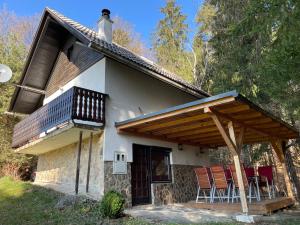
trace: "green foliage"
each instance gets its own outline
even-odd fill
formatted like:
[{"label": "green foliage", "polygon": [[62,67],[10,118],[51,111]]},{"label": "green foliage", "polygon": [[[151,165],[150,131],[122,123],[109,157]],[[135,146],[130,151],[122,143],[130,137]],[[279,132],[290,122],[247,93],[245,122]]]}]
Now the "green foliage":
[{"label": "green foliage", "polygon": [[100,203],[100,209],[101,215],[105,218],[118,218],[123,214],[125,201],[124,197],[119,193],[113,190],[112,190],[105,193]]},{"label": "green foliage", "polygon": [[158,25],[154,34],[153,46],[157,61],[160,65],[169,70],[179,75],[183,78],[189,81],[193,81],[192,68],[193,66],[191,62],[192,60],[192,55],[188,52],[185,49],[187,42],[187,38],[188,26],[186,23],[186,16],[181,13],[181,7],[176,5],[176,0],[168,0],[163,8],[161,8],[161,13],[163,14],[163,18],[159,21]]},{"label": "green foliage", "polygon": [[214,61],[213,92],[217,93],[233,89],[237,90],[248,97],[273,111],[277,108],[276,112],[279,116],[284,117],[292,123],[300,119],[300,88],[299,90],[300,76],[299,72],[300,64],[300,46],[299,42],[300,28],[300,16],[299,1],[281,0],[269,0],[263,1],[255,0],[251,1],[221,0],[214,0],[209,2],[218,9],[212,23],[212,38],[210,43],[214,51]]},{"label": "green foliage", "polygon": [[210,91],[211,84],[212,80],[211,79],[212,69],[211,65],[213,61],[211,48],[208,43],[212,35],[211,30],[212,22],[216,12],[215,8],[209,3],[204,3],[202,7],[200,7],[197,13],[196,18],[196,22],[198,26],[198,31],[194,37],[193,44],[193,52],[195,57],[194,74],[194,81],[195,85],[204,90],[208,92]]},{"label": "green foliage", "polygon": [[[270,111],[295,126],[300,119],[300,40],[300,12],[299,1],[281,0],[267,0],[263,1],[257,0],[245,0],[241,1],[233,0],[208,0],[199,11],[202,13],[198,17],[201,22],[209,24],[201,26],[209,35],[209,40],[208,44],[212,51],[212,58],[209,62],[211,70],[207,71],[210,81],[210,91],[214,94],[235,89],[256,103],[260,104],[263,108]],[[269,150],[263,145],[253,146],[251,151],[252,157],[252,161],[257,161],[266,160],[263,154]],[[206,13],[201,12],[206,9],[208,4],[216,11],[214,16],[209,9]],[[201,15],[209,15],[210,21]]]},{"label": "green foliage", "polygon": [[[4,36],[0,36],[0,63],[8,65],[12,70],[13,72],[13,78],[10,82],[10,83],[15,82],[19,80],[25,58],[26,53],[26,49],[25,44],[24,44],[18,40],[17,35],[16,35],[12,33],[8,33],[8,34]],[[9,102],[14,89],[13,87],[7,84],[0,84],[0,90],[1,94],[0,99],[0,113],[2,113],[6,111],[8,107]]]},{"label": "green foliage", "polygon": [[11,147],[12,135],[14,126],[19,120],[19,118],[5,114],[8,108],[9,104],[14,88],[11,84],[17,82],[20,78],[21,73],[27,52],[28,46],[27,42],[32,30],[31,29],[34,22],[31,17],[29,18],[19,18],[11,12],[4,8],[0,9],[0,32],[0,64],[6,64],[13,70],[13,78],[8,83],[0,84],[0,162],[0,176],[9,175],[16,177],[24,175],[23,171],[28,169],[35,165],[35,158],[33,157],[13,153]]}]

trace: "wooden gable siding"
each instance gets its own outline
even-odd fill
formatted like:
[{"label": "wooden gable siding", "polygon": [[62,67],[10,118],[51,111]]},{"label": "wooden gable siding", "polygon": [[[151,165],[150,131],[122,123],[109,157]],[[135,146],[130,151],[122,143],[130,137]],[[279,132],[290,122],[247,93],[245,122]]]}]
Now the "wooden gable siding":
[{"label": "wooden gable siding", "polygon": [[66,42],[64,46],[58,55],[56,63],[51,75],[49,82],[46,89],[46,97],[48,97],[60,88],[76,77],[85,70],[104,57],[103,55],[84,46],[79,43],[71,36]]}]

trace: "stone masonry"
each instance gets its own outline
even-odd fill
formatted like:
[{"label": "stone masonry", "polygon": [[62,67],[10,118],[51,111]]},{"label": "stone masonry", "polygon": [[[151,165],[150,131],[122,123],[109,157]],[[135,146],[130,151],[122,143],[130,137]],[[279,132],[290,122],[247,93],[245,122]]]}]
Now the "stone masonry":
[{"label": "stone masonry", "polygon": [[152,194],[153,192],[152,200],[155,205],[162,205],[176,203],[180,203],[187,202],[196,198],[197,188],[197,184],[196,177],[193,170],[196,166],[184,165],[172,165],[173,177],[173,183],[156,183],[152,184]]},{"label": "stone masonry", "polygon": [[[160,205],[176,203],[185,202],[195,199],[196,195],[197,187],[196,178],[193,169],[196,166],[184,165],[172,165],[173,177],[172,183],[154,183],[151,185],[152,193],[152,202],[156,205]],[[123,194],[126,200],[126,206],[129,207],[132,205],[131,184],[131,165],[129,162],[127,165],[128,173],[125,175],[121,175],[113,174],[113,163],[109,161],[104,163],[104,192],[111,190],[115,190]]]},{"label": "stone masonry", "polygon": [[104,164],[104,192],[106,192],[110,190],[114,190],[119,192],[123,195],[126,200],[126,207],[131,207],[132,203],[131,188],[131,164],[127,162],[127,174],[113,174],[113,162],[111,161],[105,161]]},{"label": "stone masonry", "polygon": [[[76,167],[78,147],[78,143],[75,143],[56,150],[39,155],[36,175],[35,184],[48,187],[61,192],[69,194],[75,194],[75,181]],[[92,152],[90,172],[89,193],[85,191],[87,175],[88,156],[89,146],[89,139],[84,140],[82,144],[79,183],[79,194],[86,195],[94,199],[99,200],[103,193],[103,169],[102,150],[103,136],[98,134],[93,136],[93,148]]]}]

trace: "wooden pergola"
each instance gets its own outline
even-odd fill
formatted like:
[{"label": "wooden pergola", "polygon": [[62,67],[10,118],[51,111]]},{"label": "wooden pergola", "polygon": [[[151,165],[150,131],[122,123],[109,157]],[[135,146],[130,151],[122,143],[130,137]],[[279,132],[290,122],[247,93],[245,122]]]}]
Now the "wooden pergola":
[{"label": "wooden pergola", "polygon": [[235,91],[229,92],[177,106],[124,121],[115,123],[119,133],[123,133],[178,143],[210,148],[214,148],[222,146],[227,146],[233,156],[233,160],[236,168],[242,208],[244,213],[248,213],[248,208],[243,180],[242,176],[240,160],[240,155],[243,144],[248,144],[270,142],[279,160],[282,165],[288,196],[293,198],[292,186],[288,174],[284,158],[284,144],[287,140],[299,137],[299,132],[294,128],[280,119],[265,111],[242,96]]}]

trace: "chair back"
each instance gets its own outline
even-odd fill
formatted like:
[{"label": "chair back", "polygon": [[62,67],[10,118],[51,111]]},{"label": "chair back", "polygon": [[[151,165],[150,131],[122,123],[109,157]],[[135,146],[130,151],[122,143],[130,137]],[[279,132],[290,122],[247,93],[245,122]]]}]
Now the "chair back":
[{"label": "chair back", "polygon": [[[230,167],[229,168],[231,173],[232,179],[234,183],[235,187],[239,188],[237,187],[239,187],[238,182],[236,170],[234,165],[232,164],[228,166]],[[246,177],[245,171],[243,165],[241,165],[242,175],[242,177],[245,189],[248,188],[249,184],[248,186],[248,181]]]},{"label": "chair back", "polygon": [[261,166],[263,167],[258,167],[258,173],[261,178],[263,176],[267,178],[269,184],[271,184],[273,180],[273,170],[272,166]]},{"label": "chair back", "polygon": [[210,171],[211,171],[214,183],[216,188],[219,189],[226,189],[228,185],[225,173],[223,166],[221,166],[217,165],[219,166],[214,166],[210,167]]},{"label": "chair back", "polygon": [[202,167],[204,168],[196,168],[194,169],[196,176],[198,184],[198,186],[202,189],[211,189],[211,183],[209,177],[208,168]]},{"label": "chair back", "polygon": [[230,171],[230,169],[224,169],[225,175],[227,180],[231,180],[232,179]]},{"label": "chair back", "polygon": [[246,167],[244,168],[245,172],[247,178],[252,177],[256,176],[255,175],[255,171],[254,167]]}]

